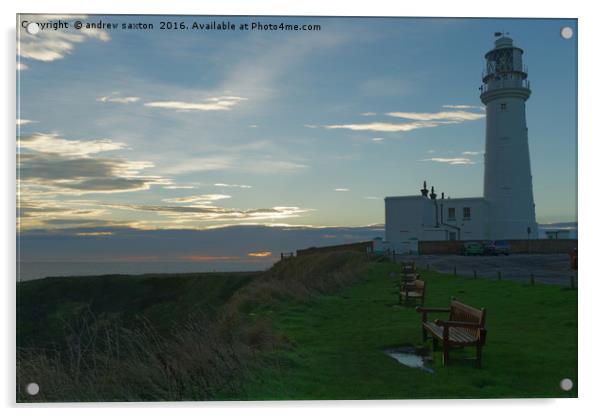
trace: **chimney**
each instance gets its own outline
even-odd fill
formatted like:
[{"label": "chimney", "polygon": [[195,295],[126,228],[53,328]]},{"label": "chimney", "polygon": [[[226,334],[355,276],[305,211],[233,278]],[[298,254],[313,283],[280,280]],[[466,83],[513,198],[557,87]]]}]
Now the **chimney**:
[{"label": "chimney", "polygon": [[433,200],[435,200],[437,196],[437,195],[434,191],[434,186],[432,186],[431,189],[430,198]]},{"label": "chimney", "polygon": [[428,195],[428,193],[427,184],[425,180],[423,183],[423,188],[421,189],[421,193],[423,197],[427,197]]}]

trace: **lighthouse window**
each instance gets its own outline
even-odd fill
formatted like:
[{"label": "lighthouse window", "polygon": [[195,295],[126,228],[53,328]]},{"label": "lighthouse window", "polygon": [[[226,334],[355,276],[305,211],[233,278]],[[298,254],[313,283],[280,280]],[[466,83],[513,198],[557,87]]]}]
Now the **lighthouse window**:
[{"label": "lighthouse window", "polygon": [[470,207],[464,207],[463,210],[463,219],[465,219],[466,220],[471,218],[471,212]]},{"label": "lighthouse window", "polygon": [[505,103],[501,103],[501,110],[504,111],[507,109],[507,104]]},{"label": "lighthouse window", "polygon": [[455,208],[450,208],[452,207],[448,208],[448,220],[455,220]]}]

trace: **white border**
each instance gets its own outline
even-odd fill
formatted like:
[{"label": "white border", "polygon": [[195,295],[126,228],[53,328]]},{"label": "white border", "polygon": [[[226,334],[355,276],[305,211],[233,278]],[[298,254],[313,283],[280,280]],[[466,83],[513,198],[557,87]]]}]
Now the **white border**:
[{"label": "white border", "polygon": [[[602,215],[601,190],[598,186],[601,133],[596,112],[600,106],[594,99],[602,97],[600,89],[600,45],[602,21],[592,2],[559,1],[531,2],[511,0],[489,2],[460,0],[452,1],[389,2],[378,0],[356,3],[346,1],[305,0],[296,2],[235,0],[223,1],[195,1],[173,0],[157,2],[134,0],[120,0],[100,2],[28,0],[2,2],[2,55],[4,60],[2,81],[7,100],[2,103],[2,115],[6,127],[2,145],[2,214],[3,235],[1,240],[3,299],[2,340],[0,387],[1,402],[11,413],[27,414],[41,412],[50,415],[81,414],[83,409],[92,414],[143,412],[147,414],[165,414],[166,407],[177,407],[177,411],[191,414],[212,413],[266,415],[286,413],[304,415],[309,411],[326,414],[336,411],[350,415],[364,415],[368,409],[377,414],[396,413],[444,413],[452,415],[472,413],[500,415],[518,411],[538,412],[543,411],[550,415],[588,413],[599,407],[599,380],[602,373],[600,348],[601,328],[597,306],[601,291],[602,274],[596,258],[600,253],[596,239],[600,236],[599,219]],[[580,260],[579,325],[581,329],[579,339],[579,399],[549,400],[404,401],[223,403],[106,404],[99,408],[88,405],[54,405],[41,409],[14,405],[14,337],[15,297],[14,282],[15,258],[15,143],[12,139],[15,135],[15,15],[19,13],[85,13],[267,15],[397,16],[496,17],[542,17],[579,18],[579,218]]]}]

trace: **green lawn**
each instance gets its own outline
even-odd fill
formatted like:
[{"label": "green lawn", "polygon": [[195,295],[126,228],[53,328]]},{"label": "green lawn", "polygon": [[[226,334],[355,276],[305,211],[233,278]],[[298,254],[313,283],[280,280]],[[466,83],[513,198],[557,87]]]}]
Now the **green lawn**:
[{"label": "green lawn", "polygon": [[[260,311],[260,315],[269,315],[275,327],[291,340],[292,346],[268,357],[271,363],[253,376],[246,385],[243,399],[258,400],[347,399],[562,397],[577,397],[577,291],[559,287],[539,285],[531,286],[513,282],[469,278],[422,271],[427,284],[426,306],[447,306],[451,295],[472,306],[487,308],[487,345],[483,349],[483,369],[475,369],[473,365],[474,347],[451,351],[451,366],[442,367],[440,350],[434,353],[433,374],[420,370],[405,367],[383,353],[386,347],[409,345],[422,345],[419,314],[412,308],[398,306],[396,279],[389,277],[389,272],[398,269],[397,265],[386,263],[372,263],[363,281],[331,296],[321,296],[304,303],[285,303],[275,309]],[[558,387],[562,378],[571,378],[574,383],[573,391],[565,392]]]}]

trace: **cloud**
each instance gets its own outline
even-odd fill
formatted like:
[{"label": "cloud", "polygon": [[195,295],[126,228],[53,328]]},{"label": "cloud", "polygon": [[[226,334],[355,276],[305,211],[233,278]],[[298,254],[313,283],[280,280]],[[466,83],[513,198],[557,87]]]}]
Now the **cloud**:
[{"label": "cloud", "polygon": [[84,157],[96,153],[123,149],[128,148],[126,144],[113,141],[109,139],[79,140],[71,140],[62,138],[57,134],[53,134],[36,133],[29,136],[21,137],[18,142],[19,147],[22,148],[50,154],[60,154],[67,157]]},{"label": "cloud", "polygon": [[364,196],[363,199],[372,200],[381,200],[384,198],[373,196]]},{"label": "cloud", "polygon": [[107,231],[98,231],[94,232],[79,232],[75,234],[78,236],[109,236],[114,234],[113,232]]},{"label": "cloud", "polygon": [[16,68],[18,71],[27,70],[29,67],[25,64],[21,62],[17,62],[16,67]]},{"label": "cloud", "polygon": [[228,110],[246,100],[246,98],[235,96],[224,96],[220,97],[214,97],[206,99],[202,102],[163,101],[146,102],[144,105],[148,107],[169,109],[183,111],[219,111]]},{"label": "cloud", "polygon": [[230,154],[204,157],[200,158],[191,158],[186,160],[164,168],[164,171],[170,174],[180,174],[193,172],[234,170],[235,171],[257,173],[263,174],[268,173],[290,173],[305,169],[309,166],[294,161],[274,160],[265,156],[255,159],[252,158],[247,154],[242,153],[238,155]]},{"label": "cloud", "polygon": [[240,258],[237,256],[222,256],[202,255],[192,255],[188,256],[184,256],[178,257],[182,260],[194,262],[211,262],[229,260],[236,260]]},{"label": "cloud", "polygon": [[348,192],[351,190],[347,188],[335,188],[334,191],[337,192]]},{"label": "cloud", "polygon": [[272,252],[270,251],[260,251],[256,252],[249,252],[247,255],[251,257],[268,257],[272,256]]},{"label": "cloud", "polygon": [[26,119],[21,119],[17,118],[16,121],[16,125],[18,126],[25,125],[33,123],[37,123],[37,121],[30,120]]},{"label": "cloud", "polygon": [[68,194],[103,193],[126,192],[148,189],[151,184],[166,184],[170,182],[158,176],[141,175],[140,171],[154,167],[153,163],[146,161],[131,161],[126,159],[92,156],[98,153],[127,148],[125,144],[107,139],[85,140],[71,140],[62,138],[55,134],[36,134],[18,139],[19,152],[18,159],[19,179],[25,194],[37,195],[42,194],[51,195]]},{"label": "cloud", "polygon": [[447,112],[428,113],[406,112],[390,112],[386,114],[392,117],[422,121],[436,121],[459,122],[477,120],[485,117],[485,114],[479,113],[475,113],[464,111],[445,111]]},{"label": "cloud", "polygon": [[444,163],[452,165],[471,165],[477,163],[467,158],[430,158],[428,159],[423,159],[420,161],[430,161],[440,163]]},{"label": "cloud", "polygon": [[237,221],[246,220],[265,220],[282,219],[298,217],[302,214],[309,212],[311,210],[293,206],[279,206],[267,208],[257,208],[247,209],[227,208],[210,205],[154,205],[132,204],[103,204],[102,206],[119,209],[150,212],[153,212],[165,215],[184,221],[216,221],[233,220]]},{"label": "cloud", "polygon": [[365,113],[361,113],[360,115],[365,116],[374,116],[377,114],[374,112],[363,112]]},{"label": "cloud", "polygon": [[140,97],[132,96],[128,96],[122,97],[116,94],[111,94],[111,95],[99,97],[98,96],[97,101],[102,102],[106,102],[124,104],[128,104],[138,102],[140,99]]},{"label": "cloud", "polygon": [[[29,34],[25,29],[21,27],[19,33],[19,38],[17,52],[21,57],[45,62],[49,62],[64,58],[68,54],[73,52],[75,44],[82,43],[90,39],[94,39],[106,42],[110,40],[110,36],[105,30],[95,29],[83,29],[75,31],[70,29],[52,30],[50,29],[42,30],[36,35]],[[19,15],[20,21],[26,20],[32,22],[45,23],[52,19],[56,20],[61,19],[65,20],[74,19],[85,19],[86,17],[71,15],[73,16],[43,15]]]},{"label": "cloud", "polygon": [[172,198],[163,199],[164,202],[173,203],[187,203],[195,205],[205,205],[213,203],[215,201],[232,198],[230,195],[218,194],[203,194],[205,195],[192,196]]},{"label": "cloud", "polygon": [[66,158],[60,155],[48,154],[21,154],[18,165],[21,183],[27,186],[46,187],[50,193],[58,194],[65,193],[69,194],[104,193],[135,191],[146,189],[153,183],[162,183],[161,179],[157,177],[138,175],[141,170],[154,166],[149,162],[134,162],[120,159],[100,158]]},{"label": "cloud", "polygon": [[389,132],[406,132],[422,128],[435,127],[439,125],[439,123],[433,122],[423,122],[396,123],[375,122],[371,123],[355,124],[329,125],[324,127],[328,129],[347,129],[355,131],[366,131]]},{"label": "cloud", "polygon": [[481,151],[464,151],[463,150],[462,155],[473,156],[478,155],[482,153]]},{"label": "cloud", "polygon": [[239,188],[248,189],[253,187],[249,185],[231,184],[219,183],[215,183],[214,186],[217,187]]},{"label": "cloud", "polygon": [[[411,120],[411,122],[397,123],[381,122],[345,124],[326,125],[325,128],[330,129],[346,129],[354,131],[396,132],[406,132],[418,129],[435,127],[448,124],[455,124],[467,121],[477,120],[485,117],[485,114],[465,111],[445,111],[443,112],[428,113],[408,112],[390,112],[386,113],[387,116]],[[373,115],[371,113],[364,113],[361,115],[368,114]]]},{"label": "cloud", "polygon": [[163,186],[164,189],[168,189],[172,190],[175,189],[195,189],[196,187],[192,185],[169,185],[167,186]]},{"label": "cloud", "polygon": [[376,143],[384,141],[385,139],[381,137],[377,137],[370,139],[374,142],[378,142]]},{"label": "cloud", "polygon": [[444,108],[459,109],[477,109],[484,110],[484,107],[480,106],[466,105],[445,105],[441,106]]}]

